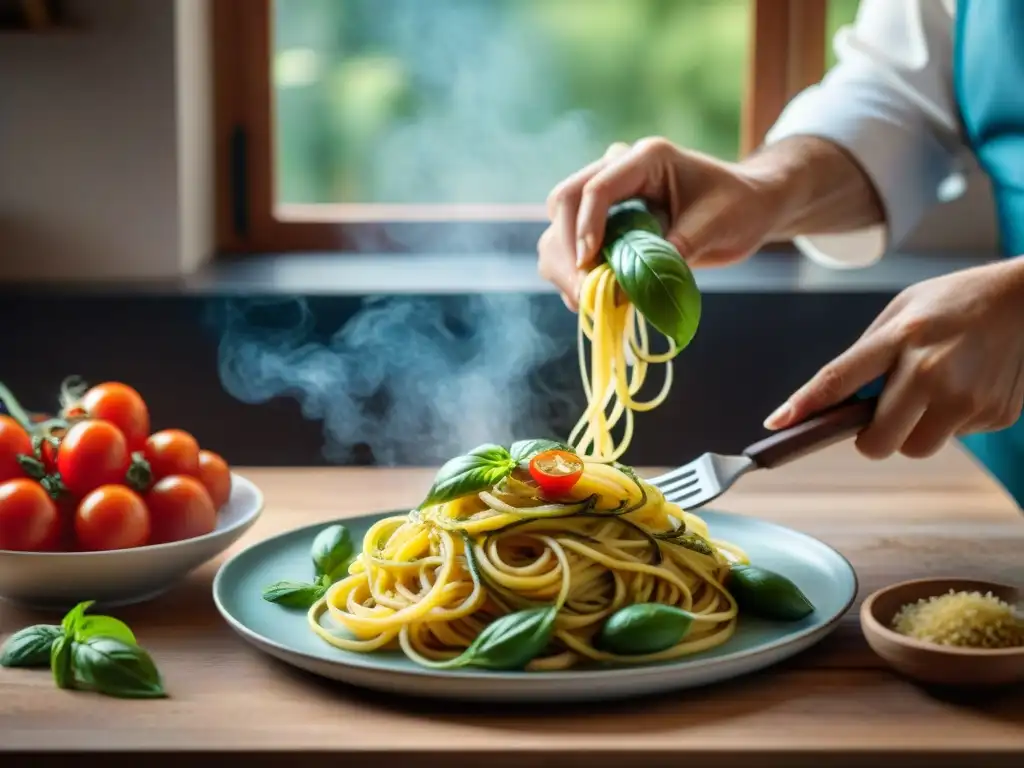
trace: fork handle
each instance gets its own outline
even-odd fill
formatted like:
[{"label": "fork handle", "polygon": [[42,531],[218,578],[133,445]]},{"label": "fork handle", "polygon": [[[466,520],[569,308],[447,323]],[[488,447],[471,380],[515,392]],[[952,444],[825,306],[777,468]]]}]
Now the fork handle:
[{"label": "fork handle", "polygon": [[778,467],[852,436],[871,422],[878,402],[878,397],[859,398],[855,397],[791,427],[779,431],[745,449],[743,453],[761,469],[770,469]]}]

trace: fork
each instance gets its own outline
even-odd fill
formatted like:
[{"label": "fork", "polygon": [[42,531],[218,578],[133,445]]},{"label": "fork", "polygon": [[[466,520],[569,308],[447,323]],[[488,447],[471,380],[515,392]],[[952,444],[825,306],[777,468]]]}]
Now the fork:
[{"label": "fork", "polygon": [[779,431],[747,448],[739,455],[722,455],[708,452],[687,464],[647,481],[661,490],[667,500],[690,510],[698,508],[717,498],[734,485],[740,477],[754,470],[776,468],[852,436],[871,422],[879,398],[855,396],[849,400],[822,412],[796,425]]}]

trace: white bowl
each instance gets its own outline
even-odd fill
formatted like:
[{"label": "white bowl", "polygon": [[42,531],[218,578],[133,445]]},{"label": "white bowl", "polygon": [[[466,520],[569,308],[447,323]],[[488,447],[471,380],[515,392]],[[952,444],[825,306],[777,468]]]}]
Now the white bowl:
[{"label": "white bowl", "polygon": [[217,526],[211,533],[190,539],[128,549],[91,552],[25,552],[0,550],[0,598],[38,609],[67,609],[81,601],[94,600],[98,607],[124,605],[141,602],[160,595],[193,570],[227,549],[255,523],[263,510],[264,500],[261,491],[250,481],[232,472],[232,489],[230,499],[219,512]]}]

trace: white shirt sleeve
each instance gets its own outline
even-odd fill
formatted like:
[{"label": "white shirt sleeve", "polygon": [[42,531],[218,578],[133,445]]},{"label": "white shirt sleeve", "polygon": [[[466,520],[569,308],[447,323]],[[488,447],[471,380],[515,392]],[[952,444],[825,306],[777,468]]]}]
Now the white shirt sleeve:
[{"label": "white shirt sleeve", "polygon": [[887,223],[841,234],[806,233],[794,240],[796,246],[815,261],[833,267],[865,267],[877,262],[887,250],[898,248],[926,211],[938,202],[940,185],[955,173],[964,148],[953,91],[953,2],[934,0],[861,0],[855,23],[838,31],[834,43],[838,62],[818,85],[808,88],[792,100],[768,134],[766,144],[794,135],[814,135],[833,142],[850,152],[871,179],[881,199]]}]

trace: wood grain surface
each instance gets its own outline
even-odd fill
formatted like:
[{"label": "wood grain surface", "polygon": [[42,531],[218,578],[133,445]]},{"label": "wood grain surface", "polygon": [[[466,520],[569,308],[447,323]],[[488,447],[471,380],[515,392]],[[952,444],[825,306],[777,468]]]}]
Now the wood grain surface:
[{"label": "wood grain surface", "polygon": [[[209,594],[219,560],[206,565],[171,592],[151,603],[117,610],[159,662],[171,699],[139,703],[57,690],[45,672],[0,669],[0,749],[38,755],[53,750],[201,751],[270,752],[286,762],[288,753],[326,751],[417,753],[437,762],[498,765],[620,764],[642,756],[646,766],[715,758],[716,764],[819,764],[822,759],[853,765],[900,755],[903,764],[956,765],[1017,764],[1024,755],[1024,690],[968,694],[925,690],[892,674],[868,648],[859,629],[856,604],[827,641],[782,665],[726,685],[612,705],[494,707],[411,701],[328,683],[267,658],[241,641],[220,618]],[[854,563],[860,582],[859,602],[869,592],[895,581],[942,574],[1020,582],[1024,579],[1024,517],[1005,493],[956,446],[925,462],[897,458],[878,464],[862,459],[846,444],[778,470],[752,473],[714,507],[756,516],[809,533],[835,547]],[[281,531],[319,521],[416,504],[432,476],[432,469],[240,469],[266,492],[267,510],[255,528],[227,554]],[[0,602],[0,639],[26,625],[53,619]]]}]

